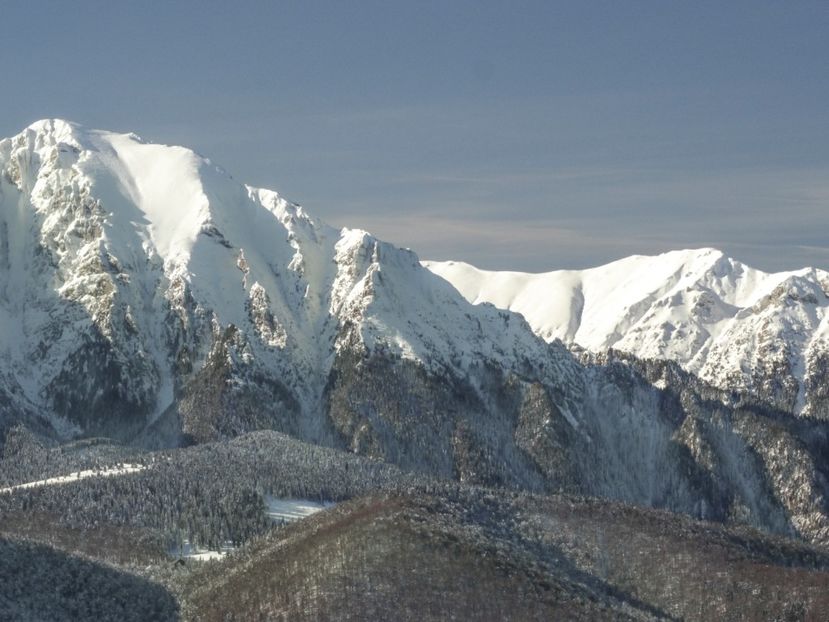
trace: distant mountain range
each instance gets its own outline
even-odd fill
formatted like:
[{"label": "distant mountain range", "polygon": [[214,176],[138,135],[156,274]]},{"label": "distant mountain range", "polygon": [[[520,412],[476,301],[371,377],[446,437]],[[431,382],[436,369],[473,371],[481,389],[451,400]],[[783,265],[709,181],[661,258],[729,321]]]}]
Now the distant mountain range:
[{"label": "distant mountain range", "polygon": [[540,274],[483,271],[461,262],[423,262],[430,270],[448,280],[473,304],[485,302],[523,314],[536,334],[548,342],[556,339],[597,353],[617,349],[643,359],[669,360],[723,390],[754,394],[776,408],[794,414],[829,419],[829,272],[812,268],[768,274],[747,266],[712,248],[671,252],[656,256],[632,256],[600,267],[579,271],[563,270]]},{"label": "distant mountain range", "polygon": [[[103,434],[146,447],[172,447],[232,438],[254,430],[275,429],[307,442],[343,449],[414,471],[471,483],[545,492],[564,491],[665,508],[707,519],[747,523],[821,544],[829,543],[829,402],[827,398],[827,274],[816,269],[768,276],[710,250],[677,252],[654,258],[633,257],[593,270],[532,275],[482,272],[459,262],[422,266],[418,257],[359,230],[331,228],[273,192],[241,185],[207,159],[187,149],[146,143],[136,136],[86,129],[65,121],[45,119],[0,142],[0,437],[18,423],[54,440]],[[593,354],[572,353],[577,344]]]}]

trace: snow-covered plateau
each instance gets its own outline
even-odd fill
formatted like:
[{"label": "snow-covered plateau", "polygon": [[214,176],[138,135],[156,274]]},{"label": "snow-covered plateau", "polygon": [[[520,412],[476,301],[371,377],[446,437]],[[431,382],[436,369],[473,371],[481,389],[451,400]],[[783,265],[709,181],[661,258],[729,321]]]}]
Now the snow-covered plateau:
[{"label": "snow-covered plateau", "polygon": [[[462,264],[422,264],[415,253],[381,241],[363,230],[331,228],[272,191],[243,186],[209,160],[185,148],[147,143],[134,135],[86,129],[64,120],[43,120],[0,142],[0,443],[19,424],[52,441],[99,435],[148,448],[176,447],[231,439],[255,430],[275,430],[305,442],[345,450],[413,472],[471,483],[536,491],[564,491],[665,508],[707,519],[742,522],[817,542],[829,542],[826,326],[826,273],[814,270],[769,276],[708,250],[673,253],[656,259],[634,257],[592,271],[527,275],[484,273]],[[598,352],[611,348],[636,355],[578,357],[567,347],[574,343]]]}]

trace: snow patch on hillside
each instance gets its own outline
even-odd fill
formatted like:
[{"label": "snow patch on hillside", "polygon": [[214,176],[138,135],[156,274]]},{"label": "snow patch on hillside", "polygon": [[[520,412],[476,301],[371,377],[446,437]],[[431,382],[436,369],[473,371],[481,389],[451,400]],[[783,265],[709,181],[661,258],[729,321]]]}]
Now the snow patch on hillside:
[{"label": "snow patch on hillside", "polygon": [[[265,499],[267,517],[276,523],[291,523],[311,516],[322,510],[334,506],[335,502],[322,502],[300,499],[277,498],[266,494]],[[181,546],[172,547],[169,552],[170,556],[197,561],[208,561],[220,559],[237,549],[230,543],[225,543],[220,550],[209,549],[195,545],[188,540],[184,540]]]},{"label": "snow patch on hillside", "polygon": [[274,521],[285,522],[292,522],[303,519],[329,507],[333,507],[334,502],[320,502],[302,499],[290,499],[276,498],[267,494],[265,498],[267,516]]},{"label": "snow patch on hillside", "polygon": [[18,490],[66,484],[93,477],[110,477],[139,472],[149,467],[145,465],[135,464],[126,464],[117,465],[103,469],[88,469],[70,473],[66,475],[49,478],[25,483],[3,488],[0,488],[0,494],[11,493]]}]

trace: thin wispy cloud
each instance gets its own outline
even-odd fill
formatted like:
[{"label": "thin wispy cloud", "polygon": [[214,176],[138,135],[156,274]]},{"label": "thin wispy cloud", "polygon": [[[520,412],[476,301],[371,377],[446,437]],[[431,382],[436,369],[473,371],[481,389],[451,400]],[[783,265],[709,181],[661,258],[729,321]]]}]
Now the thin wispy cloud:
[{"label": "thin wispy cloud", "polygon": [[[555,205],[510,204],[509,195],[517,193],[527,177],[506,175],[493,179],[470,177],[451,180],[467,190],[444,203],[401,198],[398,208],[388,209],[365,204],[339,205],[333,216],[338,224],[356,223],[393,242],[416,249],[424,259],[462,259],[488,267],[540,271],[568,267],[584,267],[628,254],[662,252],[676,248],[715,246],[756,267],[774,271],[811,264],[829,268],[825,247],[819,243],[829,226],[829,205],[824,172],[817,169],[795,170],[744,170],[687,176],[674,172],[665,180],[637,170],[569,170],[563,176],[555,172],[533,176],[556,184],[564,179],[604,178],[607,183],[592,185],[590,189],[558,187]],[[436,183],[427,175],[406,179],[404,186]],[[474,189],[500,187],[495,196]],[[422,189],[413,196],[428,195],[428,189]]]}]

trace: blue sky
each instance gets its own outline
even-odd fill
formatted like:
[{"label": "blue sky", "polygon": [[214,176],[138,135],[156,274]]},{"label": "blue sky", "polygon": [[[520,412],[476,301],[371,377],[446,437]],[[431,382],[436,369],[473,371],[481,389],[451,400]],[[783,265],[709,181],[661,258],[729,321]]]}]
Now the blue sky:
[{"label": "blue sky", "polygon": [[149,140],[193,146],[246,183],[273,188],[333,224],[361,227],[431,259],[463,259],[484,267],[538,271],[564,267],[587,267],[629,254],[711,245],[760,268],[779,269],[813,265],[829,269],[829,8],[828,2],[670,2],[499,2],[448,0],[437,2],[48,2],[9,0],[2,8],[0,58],[4,74],[0,96],[0,136],[10,136],[40,117],[63,117],[91,127],[135,132]]}]

